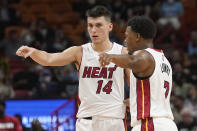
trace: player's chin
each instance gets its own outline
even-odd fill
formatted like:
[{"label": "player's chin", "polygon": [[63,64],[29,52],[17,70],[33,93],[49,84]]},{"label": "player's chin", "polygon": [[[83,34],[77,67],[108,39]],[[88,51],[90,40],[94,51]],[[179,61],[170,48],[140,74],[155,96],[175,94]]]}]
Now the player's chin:
[{"label": "player's chin", "polygon": [[99,39],[92,39],[92,42],[95,43],[101,43],[101,40]]}]

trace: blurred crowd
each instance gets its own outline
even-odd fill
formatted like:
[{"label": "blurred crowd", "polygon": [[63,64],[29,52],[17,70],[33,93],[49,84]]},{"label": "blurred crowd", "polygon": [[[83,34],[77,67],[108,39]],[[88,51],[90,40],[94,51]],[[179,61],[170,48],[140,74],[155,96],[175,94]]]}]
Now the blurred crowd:
[{"label": "blurred crowd", "polygon": [[[35,19],[24,20],[24,12],[17,8],[20,3],[25,3],[25,0],[1,0],[0,3],[0,98],[6,99],[29,98],[69,98],[77,94],[78,76],[77,71],[73,65],[71,65],[60,67],[43,67],[37,64],[28,58],[26,59],[16,57],[15,52],[22,45],[27,45],[50,52],[57,52],[62,51],[67,48],[74,45],[81,45],[89,41],[90,42],[86,28],[86,22],[85,11],[96,4],[106,5],[113,13],[114,30],[110,33],[110,40],[124,45],[124,33],[126,25],[128,19],[136,15],[144,15],[153,19],[157,25],[158,31],[154,42],[156,48],[162,49],[171,62],[173,69],[173,87],[171,99],[173,113],[177,124],[180,131],[197,131],[197,56],[197,18],[194,17],[197,10],[197,1],[193,0],[115,0],[117,1],[110,0],[106,1],[102,0],[57,0],[57,2],[68,1],[66,7],[69,7],[78,19],[74,21],[65,21],[55,22],[42,15],[36,15]],[[60,11],[65,11],[64,6],[62,6],[63,10],[59,6],[58,15],[62,15]],[[48,0],[40,0],[44,2]],[[128,94],[128,89],[126,93]]]}]

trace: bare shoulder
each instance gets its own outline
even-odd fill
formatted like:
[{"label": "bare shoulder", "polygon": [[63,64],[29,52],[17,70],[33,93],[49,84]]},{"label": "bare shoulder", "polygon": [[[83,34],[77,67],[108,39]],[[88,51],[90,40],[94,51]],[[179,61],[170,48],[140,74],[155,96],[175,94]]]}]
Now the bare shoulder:
[{"label": "bare shoulder", "polygon": [[153,56],[147,51],[145,50],[137,50],[139,51],[135,51],[132,55],[134,56],[143,58],[149,60],[154,60]]},{"label": "bare shoulder", "polygon": [[154,69],[155,63],[153,56],[147,51],[145,50],[139,50],[137,51],[136,51],[132,54],[133,62],[135,66],[135,68],[133,70],[137,75],[143,77],[151,75]]},{"label": "bare shoulder", "polygon": [[80,57],[80,60],[83,54],[83,50],[82,46],[74,46],[74,47],[76,51],[77,56]]},{"label": "bare shoulder", "polygon": [[73,46],[71,47],[66,49],[61,53],[63,57],[66,57],[72,59],[72,61],[74,61],[76,63],[80,63],[80,62],[82,55],[82,46]]},{"label": "bare shoulder", "polygon": [[75,64],[77,69],[79,69],[79,67],[80,67],[83,54],[83,50],[82,46],[73,46],[73,49],[75,53],[74,53],[76,61],[76,63]]},{"label": "bare shoulder", "polygon": [[69,48],[64,50],[64,52],[70,50],[71,51],[75,51],[73,52],[78,51],[79,51],[79,54],[81,50],[82,52],[82,46],[73,46]]},{"label": "bare shoulder", "polygon": [[75,56],[80,55],[82,55],[82,46],[73,46],[69,48],[68,48],[63,51],[63,53],[68,54],[66,53],[70,53]]},{"label": "bare shoulder", "polygon": [[74,53],[74,55],[76,58],[78,63],[82,62],[81,61],[81,58],[83,54],[83,51],[82,46],[75,46],[71,47]]}]

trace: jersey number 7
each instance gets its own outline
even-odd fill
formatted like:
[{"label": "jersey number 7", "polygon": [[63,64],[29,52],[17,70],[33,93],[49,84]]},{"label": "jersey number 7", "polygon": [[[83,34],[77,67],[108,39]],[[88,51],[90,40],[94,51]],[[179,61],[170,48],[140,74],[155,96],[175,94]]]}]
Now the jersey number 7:
[{"label": "jersey number 7", "polygon": [[166,89],[165,94],[165,98],[167,98],[169,91],[169,82],[168,81],[164,81],[164,88]]},{"label": "jersey number 7", "polygon": [[96,94],[100,94],[101,91],[101,87],[103,92],[106,92],[106,94],[110,94],[112,91],[112,89],[111,89],[113,81],[108,81],[108,83],[102,88],[103,82],[103,80],[99,80],[98,82],[98,86],[97,89]]}]

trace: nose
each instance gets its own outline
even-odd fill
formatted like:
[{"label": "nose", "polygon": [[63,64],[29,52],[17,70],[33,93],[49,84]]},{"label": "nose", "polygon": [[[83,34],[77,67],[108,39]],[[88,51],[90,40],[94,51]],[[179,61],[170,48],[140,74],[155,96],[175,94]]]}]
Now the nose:
[{"label": "nose", "polygon": [[92,27],[92,33],[95,33],[96,31],[96,27]]}]

